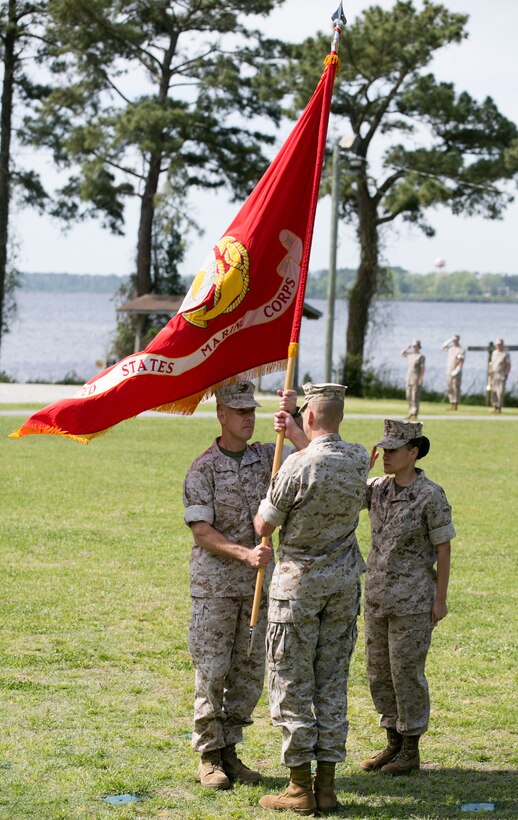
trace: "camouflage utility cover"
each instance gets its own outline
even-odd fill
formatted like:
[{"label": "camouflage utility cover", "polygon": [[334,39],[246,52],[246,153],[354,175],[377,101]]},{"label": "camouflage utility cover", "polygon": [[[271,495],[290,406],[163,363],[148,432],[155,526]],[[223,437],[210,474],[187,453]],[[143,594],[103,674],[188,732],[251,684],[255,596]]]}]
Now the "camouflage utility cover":
[{"label": "camouflage utility cover", "polygon": [[422,423],[418,422],[408,422],[389,419],[384,419],[384,437],[375,445],[387,449],[397,449],[415,439],[422,437]]},{"label": "camouflage utility cover", "polygon": [[253,382],[247,381],[222,386],[215,393],[217,403],[236,409],[244,409],[262,406],[255,400],[254,394],[255,390],[255,386]]},{"label": "camouflage utility cover", "polygon": [[309,382],[302,385],[304,393],[304,401],[300,409],[302,413],[310,402],[319,401],[338,401],[343,403],[345,398],[346,386],[336,383],[326,383],[314,384]]}]

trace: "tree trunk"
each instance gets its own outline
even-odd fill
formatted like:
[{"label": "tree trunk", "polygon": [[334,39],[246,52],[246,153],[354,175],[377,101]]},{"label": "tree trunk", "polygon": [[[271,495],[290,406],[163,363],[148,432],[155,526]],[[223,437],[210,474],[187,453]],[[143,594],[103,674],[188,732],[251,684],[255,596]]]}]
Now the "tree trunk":
[{"label": "tree trunk", "polygon": [[358,213],[359,223],[358,232],[361,255],[356,279],[349,295],[348,322],[346,336],[346,352],[343,377],[349,393],[358,396],[363,395],[363,373],[364,349],[369,321],[369,309],[377,288],[378,278],[378,250],[377,215],[376,207],[369,195],[365,178],[358,181]]},{"label": "tree trunk", "polygon": [[17,36],[16,0],[9,0],[8,9],[8,23],[4,38],[4,55],[3,60],[4,74],[1,103],[0,118],[0,346],[5,325],[4,311],[6,291],[8,256],[8,240],[10,191],[10,148],[11,140],[14,79],[16,62],[15,47]]},{"label": "tree trunk", "polygon": [[[142,198],[138,234],[137,254],[136,263],[137,269],[136,276],[137,296],[149,293],[152,287],[151,268],[152,259],[153,227],[155,207],[155,200],[158,189],[161,171],[162,156],[161,143],[162,134],[158,134],[157,147],[150,155],[149,168]],[[164,104],[167,100],[172,75],[171,70],[171,63],[177,47],[179,32],[173,31],[170,35],[169,44],[162,61],[160,83],[157,98],[160,103]]]},{"label": "tree trunk", "polygon": [[142,196],[138,234],[136,268],[137,266],[136,277],[137,296],[151,292],[151,270],[153,226],[155,206],[155,199],[159,183],[161,159],[161,153],[155,152],[151,157],[144,192]]}]

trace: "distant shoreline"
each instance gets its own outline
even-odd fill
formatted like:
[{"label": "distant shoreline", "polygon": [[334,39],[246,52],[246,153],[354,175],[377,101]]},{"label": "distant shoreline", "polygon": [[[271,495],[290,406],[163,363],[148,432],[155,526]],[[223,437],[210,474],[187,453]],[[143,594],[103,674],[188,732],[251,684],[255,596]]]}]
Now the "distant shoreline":
[{"label": "distant shoreline", "polygon": [[128,282],[130,276],[121,276],[114,274],[103,275],[89,274],[47,273],[23,273],[20,277],[20,290],[27,292],[84,293],[91,293],[115,295],[122,285]]},{"label": "distant shoreline", "polygon": [[[128,283],[130,277],[113,274],[28,273],[23,273],[20,277],[20,290],[24,292],[95,294],[106,294],[114,297],[122,287]],[[417,285],[432,274],[405,274],[408,289],[403,293],[397,286],[393,295],[379,294],[375,300],[381,302],[408,302],[484,304],[494,303],[501,304],[518,304],[518,290],[514,290],[510,293],[497,293],[470,294],[440,293],[428,294],[420,292],[418,288],[412,291],[411,284],[414,280]],[[309,275],[306,298],[325,300],[327,272],[319,271]],[[337,288],[337,299],[344,299],[347,286],[344,281],[345,270],[342,274],[342,287]],[[513,282],[516,277],[505,274],[494,274],[493,277]],[[347,271],[346,283],[350,278],[353,271]],[[455,277],[455,272],[448,276]],[[476,273],[469,275],[475,277]]]}]

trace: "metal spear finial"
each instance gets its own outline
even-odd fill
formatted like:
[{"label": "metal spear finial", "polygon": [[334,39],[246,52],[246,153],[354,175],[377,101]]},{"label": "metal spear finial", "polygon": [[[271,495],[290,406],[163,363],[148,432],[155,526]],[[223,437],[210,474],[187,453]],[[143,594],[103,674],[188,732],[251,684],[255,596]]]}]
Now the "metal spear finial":
[{"label": "metal spear finial", "polygon": [[347,22],[343,9],[343,3],[341,2],[339,6],[332,16],[332,21],[334,29],[334,34],[331,46],[331,50],[333,53],[337,53],[342,32]]},{"label": "metal spear finial", "polygon": [[335,21],[340,22],[344,26],[348,23],[344,13],[343,8],[343,2],[341,2],[339,6],[332,16],[332,22],[335,23]]}]

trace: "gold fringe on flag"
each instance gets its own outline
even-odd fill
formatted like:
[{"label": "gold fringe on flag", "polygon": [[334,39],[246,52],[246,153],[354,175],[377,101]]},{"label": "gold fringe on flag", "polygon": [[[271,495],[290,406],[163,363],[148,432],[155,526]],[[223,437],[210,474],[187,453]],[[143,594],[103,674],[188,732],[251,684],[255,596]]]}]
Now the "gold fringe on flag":
[{"label": "gold fringe on flag", "polygon": [[159,412],[188,415],[193,414],[200,402],[213,396],[218,389],[224,385],[231,384],[241,381],[251,380],[266,375],[286,369],[288,359],[284,359],[279,361],[270,363],[253,368],[226,379],[218,383],[203,391],[170,403],[164,404],[152,409]]},{"label": "gold fringe on flag", "polygon": [[337,53],[333,52],[328,54],[324,60],[324,65],[327,67],[333,64],[337,64],[337,73],[339,72],[341,67],[342,63]]},{"label": "gold fringe on flag", "polygon": [[[217,389],[224,385],[253,379],[287,369],[288,358],[279,361],[270,363],[253,368],[226,379],[200,392],[166,404],[153,408],[154,411],[171,414],[192,415],[201,401],[209,398],[214,395]],[[55,426],[49,426],[37,421],[34,421],[21,427],[9,435],[9,438],[17,439],[32,434],[55,435],[68,438],[87,445],[93,439],[104,435],[114,428],[110,427],[103,430],[88,434],[72,434],[67,431]],[[298,344],[292,342],[289,347],[288,357],[297,356]]]},{"label": "gold fringe on flag", "polygon": [[26,424],[9,435],[8,438],[18,439],[31,434],[50,435],[65,437],[81,443],[87,444],[94,438],[105,435],[111,428],[107,428],[101,431],[89,434],[83,434],[79,435],[70,433],[58,427],[45,425],[38,422],[33,422]]}]

